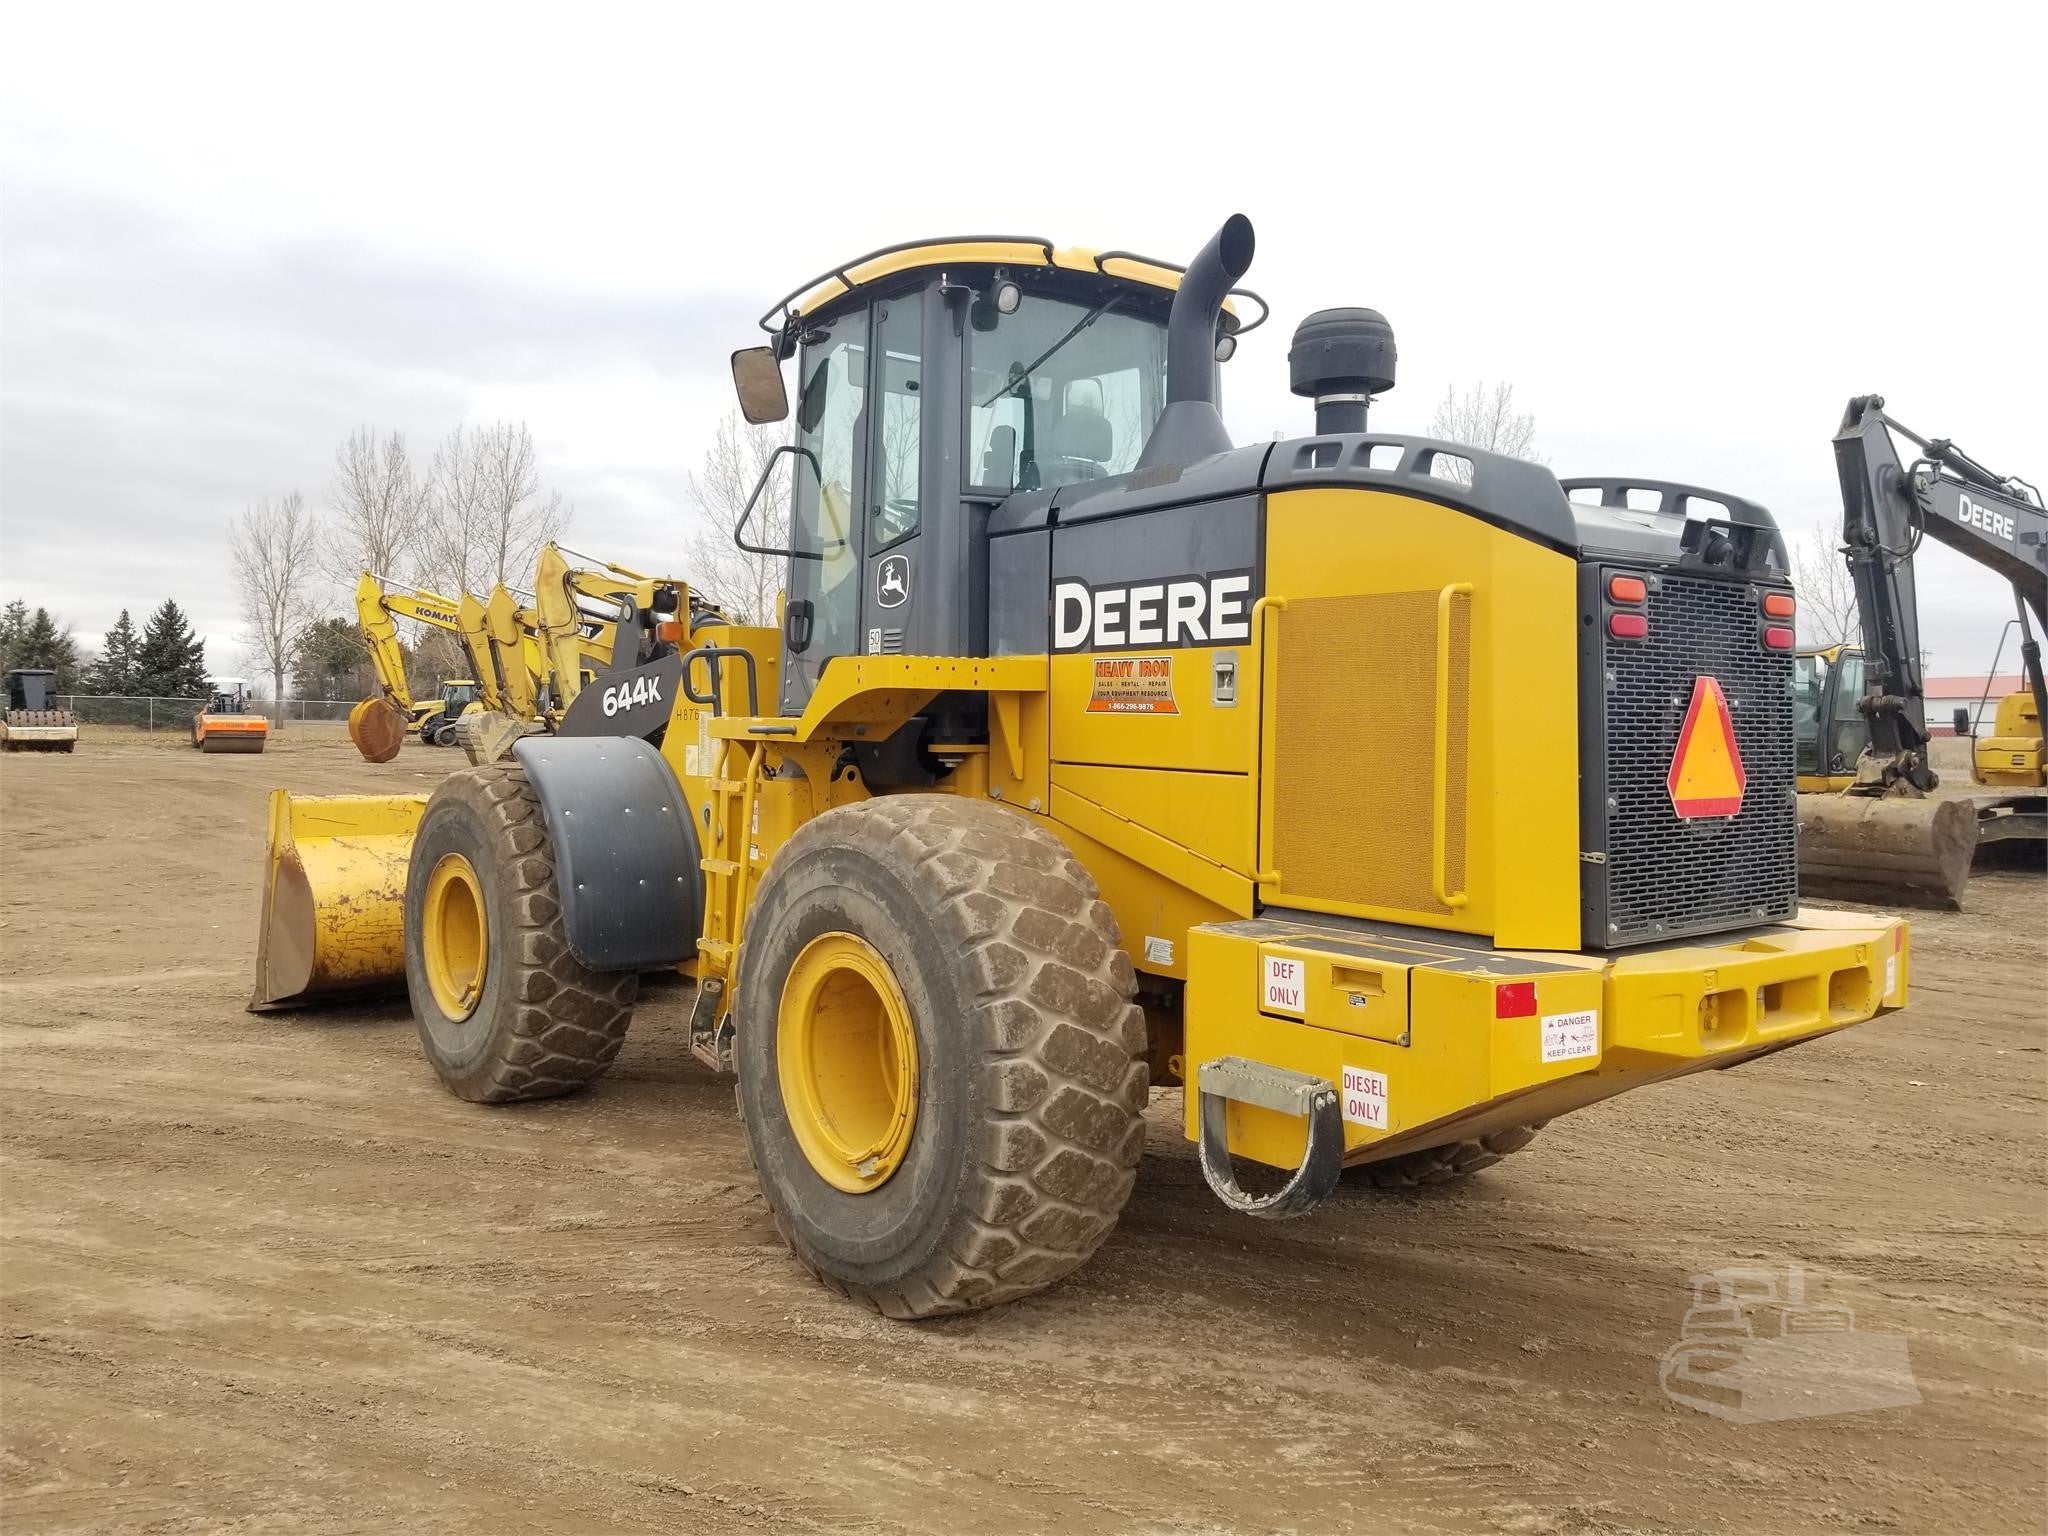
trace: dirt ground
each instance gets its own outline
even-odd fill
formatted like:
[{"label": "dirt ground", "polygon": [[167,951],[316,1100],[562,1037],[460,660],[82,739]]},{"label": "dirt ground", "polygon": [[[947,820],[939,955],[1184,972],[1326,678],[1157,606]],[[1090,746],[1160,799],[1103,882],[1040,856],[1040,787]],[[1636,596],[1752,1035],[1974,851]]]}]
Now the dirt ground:
[{"label": "dirt ground", "polygon": [[[261,757],[201,757],[170,742],[92,734],[74,757],[10,757],[0,768],[0,1051],[5,1051],[1,1521],[21,1532],[590,1532],[606,1530],[919,1532],[2039,1531],[2048,1512],[2048,886],[2023,870],[1981,876],[1968,914],[1918,918],[1911,1009],[1794,1052],[1630,1096],[1555,1124],[1527,1151],[1462,1186],[1397,1196],[1344,1195],[1302,1222],[1267,1225],[1230,1216],[1205,1191],[1172,1094],[1155,1095],[1151,1151],[1120,1229],[1081,1273],[1030,1302],[933,1325],[889,1324],[825,1293],[785,1254],[751,1185],[731,1090],[687,1055],[683,987],[654,990],[613,1073],[579,1098],[499,1110],[444,1093],[421,1058],[403,1002],[289,1016],[248,1016],[264,793],[425,789],[453,757],[415,748],[383,768],[359,763],[334,730],[297,729]],[[1856,1329],[1906,1339],[1919,1405],[1750,1425],[1708,1416],[1663,1394],[1658,1362],[1679,1337],[1695,1273],[1803,1266],[1809,1298],[1853,1309]]]}]

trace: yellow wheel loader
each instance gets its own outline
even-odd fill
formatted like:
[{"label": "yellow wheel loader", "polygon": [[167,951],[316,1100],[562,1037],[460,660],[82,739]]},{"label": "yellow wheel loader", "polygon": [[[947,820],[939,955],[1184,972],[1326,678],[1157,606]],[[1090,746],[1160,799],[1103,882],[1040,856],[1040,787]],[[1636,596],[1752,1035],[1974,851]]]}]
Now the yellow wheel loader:
[{"label": "yellow wheel loader", "polygon": [[[1843,547],[1856,592],[1862,644],[1809,652],[1797,660],[1795,699],[1799,762],[1800,889],[1811,896],[1955,908],[1962,904],[1976,851],[1988,843],[2031,844],[2048,851],[2048,795],[2042,794],[2040,723],[2046,695],[2036,627],[2048,622],[2048,514],[2026,481],[1995,475],[1945,440],[1926,440],[1885,414],[1881,396],[1852,399],[1834,441],[1844,506]],[[2012,585],[2027,690],[2001,702],[1994,735],[1974,749],[1973,779],[1997,794],[1943,795],[1929,754],[1913,556],[1929,537],[1989,568]],[[1894,435],[1915,444],[1920,453],[1909,466],[1900,462]]]},{"label": "yellow wheel loader", "polygon": [[[1235,447],[1217,409],[1219,366],[1266,314],[1240,283],[1254,252],[1250,222],[1234,216],[1187,266],[1024,239],[960,238],[889,247],[835,268],[774,304],[733,372],[749,420],[785,417],[784,363],[796,374],[789,546],[768,547],[744,513],[735,542],[788,563],[779,628],[697,624],[667,683],[646,665],[586,685],[561,729],[376,812],[392,895],[352,977],[403,976],[424,1053],[453,1093],[486,1104],[571,1092],[603,1074],[625,1040],[642,972],[680,968],[696,980],[687,1041],[706,1066],[733,1074],[762,1196],[796,1257],[830,1287],[895,1317],[927,1317],[1019,1298],[1071,1272],[1108,1236],[1133,1185],[1150,1085],[1184,1087],[1184,1128],[1214,1195],[1248,1217],[1306,1213],[1344,1185],[1430,1182],[1483,1168],[1559,1114],[1686,1073],[1738,1065],[1903,1006],[1911,954],[1902,921],[1798,908],[1789,588],[1781,536],[1762,507],[1684,485],[1556,480],[1545,468],[1451,443],[1368,431],[1367,403],[1395,381],[1393,331],[1373,310],[1322,310],[1294,333],[1291,387],[1316,403],[1313,435]],[[303,859],[311,928],[337,958],[352,942]],[[334,803],[288,803],[287,833]]]}]

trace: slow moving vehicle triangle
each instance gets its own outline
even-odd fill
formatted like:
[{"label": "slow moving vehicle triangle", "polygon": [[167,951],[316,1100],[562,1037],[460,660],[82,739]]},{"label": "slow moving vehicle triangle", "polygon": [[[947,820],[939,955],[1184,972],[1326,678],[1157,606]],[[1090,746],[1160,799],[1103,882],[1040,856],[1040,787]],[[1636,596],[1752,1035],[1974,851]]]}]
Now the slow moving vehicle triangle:
[{"label": "slow moving vehicle triangle", "polygon": [[1746,788],[1746,775],[1725,694],[1716,678],[1698,676],[1666,779],[1675,814],[1682,819],[1732,816],[1739,813]]}]

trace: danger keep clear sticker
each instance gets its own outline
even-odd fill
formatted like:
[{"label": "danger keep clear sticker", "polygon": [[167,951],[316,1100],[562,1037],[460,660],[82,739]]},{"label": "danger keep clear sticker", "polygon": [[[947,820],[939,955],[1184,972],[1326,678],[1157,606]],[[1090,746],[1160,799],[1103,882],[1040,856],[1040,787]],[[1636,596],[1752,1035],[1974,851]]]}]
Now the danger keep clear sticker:
[{"label": "danger keep clear sticker", "polygon": [[1599,1053],[1598,1015],[1596,1009],[1542,1016],[1541,1060],[1546,1063],[1593,1057]]},{"label": "danger keep clear sticker", "polygon": [[1147,656],[1118,656],[1097,656],[1093,662],[1093,685],[1086,711],[1092,713],[1175,715],[1179,713],[1173,690],[1173,658],[1169,655]]}]

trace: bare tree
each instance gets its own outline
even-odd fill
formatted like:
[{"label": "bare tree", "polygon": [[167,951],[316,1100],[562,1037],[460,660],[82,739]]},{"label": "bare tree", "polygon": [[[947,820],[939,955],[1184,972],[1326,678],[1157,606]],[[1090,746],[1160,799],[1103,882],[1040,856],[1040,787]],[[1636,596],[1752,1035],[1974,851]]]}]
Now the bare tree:
[{"label": "bare tree", "polygon": [[1834,530],[1820,523],[1791,551],[1792,575],[1798,602],[1796,625],[1801,644],[1821,650],[1859,638],[1860,622],[1853,581]]},{"label": "bare tree", "polygon": [[[772,624],[787,562],[780,557],[742,551],[733,543],[733,530],[783,435],[778,425],[750,426],[735,412],[721,420],[699,472],[686,477],[689,498],[698,515],[685,543],[689,565],[684,573],[694,589],[740,622]],[[773,549],[787,547],[790,513],[786,456],[775,463],[773,475],[756,505],[748,530],[750,543]]]},{"label": "bare tree", "polygon": [[248,651],[271,675],[274,698],[282,698],[301,632],[312,615],[318,553],[317,527],[296,489],[275,502],[263,501],[250,506],[230,528],[229,540],[232,568],[246,630]]},{"label": "bare tree", "polygon": [[[1503,381],[1490,389],[1482,380],[1461,395],[1451,386],[1433,414],[1429,436],[1537,463],[1546,461],[1534,451],[1535,421],[1533,415],[1513,411],[1513,386]],[[1471,477],[1470,466],[1445,460],[1441,473],[1469,485]]]},{"label": "bare tree", "polygon": [[486,594],[496,582],[520,585],[529,580],[541,545],[565,532],[574,512],[559,492],[542,493],[531,432],[524,423],[497,422],[480,428],[459,426],[438,447],[427,477],[429,510],[421,559],[429,582],[451,597],[466,592]]},{"label": "bare tree", "polygon": [[326,568],[329,576],[351,586],[362,570],[391,575],[401,574],[420,542],[427,509],[426,489],[415,470],[403,435],[395,431],[380,438],[369,426],[360,426],[335,453],[335,466],[326,501],[332,517],[326,532]]}]

